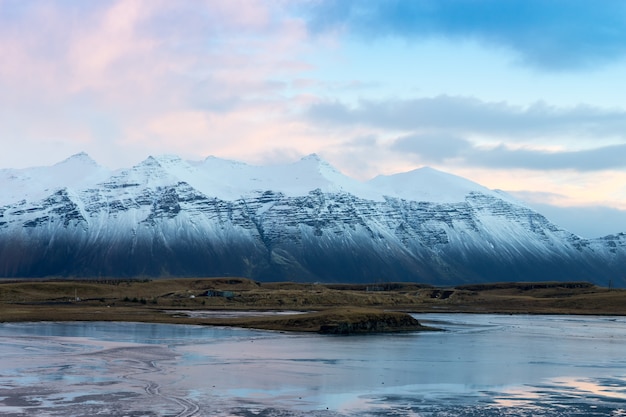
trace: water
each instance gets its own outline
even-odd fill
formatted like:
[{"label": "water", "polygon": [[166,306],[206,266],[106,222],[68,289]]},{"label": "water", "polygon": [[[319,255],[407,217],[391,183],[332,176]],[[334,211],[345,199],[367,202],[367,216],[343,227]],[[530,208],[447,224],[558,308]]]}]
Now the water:
[{"label": "water", "polygon": [[34,416],[231,416],[331,416],[626,416],[626,317],[529,316],[428,314],[415,316],[421,321],[448,330],[443,332],[356,336],[327,336],[191,326],[125,323],[32,323],[0,324],[0,415],[11,417]]}]

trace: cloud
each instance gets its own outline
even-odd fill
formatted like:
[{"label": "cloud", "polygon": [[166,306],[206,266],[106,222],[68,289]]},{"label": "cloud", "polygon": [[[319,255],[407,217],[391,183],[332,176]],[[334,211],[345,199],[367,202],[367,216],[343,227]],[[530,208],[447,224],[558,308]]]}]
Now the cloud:
[{"label": "cloud", "polygon": [[453,160],[460,165],[497,169],[524,169],[546,171],[558,170],[595,171],[626,168],[626,144],[600,147],[576,151],[549,151],[520,148],[514,148],[504,145],[492,147],[476,146],[467,140],[455,137],[424,135],[411,135],[399,138],[390,146],[393,150],[403,153],[411,153],[419,156],[421,160],[427,163],[441,163]]},{"label": "cloud", "polygon": [[516,51],[524,64],[546,70],[568,70],[599,66],[626,57],[626,4],[620,0],[605,0],[600,3],[583,0],[465,0],[445,1],[423,0],[327,0],[307,3],[304,14],[308,16],[310,29],[319,32],[342,30],[367,40],[390,36],[416,41],[434,37],[452,40],[472,40]]},{"label": "cloud", "polygon": [[306,33],[298,22],[292,19],[279,20],[269,18],[274,12],[264,2],[257,0],[236,1],[214,0],[206,2],[188,1],[103,0],[90,7],[80,7],[81,2],[62,1],[29,3],[29,7],[10,2],[13,18],[0,18],[0,42],[3,52],[3,59],[0,63],[0,74],[48,93],[64,94],[89,92],[101,95],[109,94],[115,98],[144,96],[180,85],[189,89],[189,84],[207,79],[222,81],[260,81],[272,71],[283,66],[289,59],[296,64],[298,59],[289,54]]},{"label": "cloud", "polygon": [[[408,100],[394,99],[374,101],[363,100],[352,106],[336,101],[323,101],[312,104],[305,116],[311,121],[329,130],[359,131],[361,135],[374,135],[378,138],[375,144],[367,145],[378,154],[420,164],[481,168],[494,170],[519,169],[543,171],[570,170],[585,172],[625,169],[626,163],[626,111],[581,105],[570,107],[556,107],[540,102],[526,107],[510,105],[504,102],[487,102],[469,97],[438,96]],[[346,144],[343,150],[352,152]]]},{"label": "cloud", "polygon": [[331,125],[360,125],[386,129],[401,130],[442,131],[459,136],[475,135],[495,138],[526,139],[540,136],[545,137],[552,135],[595,138],[626,138],[626,111],[619,109],[605,109],[582,105],[566,108],[559,108],[539,102],[527,107],[513,106],[503,102],[487,102],[474,98],[442,95],[434,97],[405,100],[394,99],[375,101],[361,100],[357,106],[351,107],[337,101],[318,102],[309,108],[307,116],[315,122]]},{"label": "cloud", "polygon": [[[257,0],[168,1],[164,0],[105,0],[93,3],[64,0],[29,2],[3,0],[0,16],[0,98],[0,136],[7,151],[0,154],[0,166],[15,166],[19,159],[27,159],[24,164],[47,164],[64,158],[69,154],[84,150],[95,155],[113,155],[102,163],[116,167],[136,162],[148,153],[215,154],[243,158],[286,137],[302,135],[302,143],[313,142],[299,121],[289,119],[304,104],[292,95],[289,86],[310,64],[300,55],[308,48],[306,26],[298,19],[287,16],[281,11],[282,3]],[[317,150],[306,144],[309,153]],[[35,155],[27,149],[40,149]]]},{"label": "cloud", "polygon": [[579,151],[572,151],[552,152],[521,149],[510,149],[505,146],[501,146],[485,151],[475,150],[466,161],[472,164],[494,168],[520,168],[536,170],[556,170],[571,169],[579,171],[594,171],[612,169],[621,169],[626,168],[626,144],[624,144]]},{"label": "cloud", "polygon": [[473,147],[469,141],[454,136],[438,135],[427,135],[411,135],[399,138],[393,143],[393,149],[401,152],[416,153],[428,161],[440,163],[453,158],[462,157],[473,151]]}]

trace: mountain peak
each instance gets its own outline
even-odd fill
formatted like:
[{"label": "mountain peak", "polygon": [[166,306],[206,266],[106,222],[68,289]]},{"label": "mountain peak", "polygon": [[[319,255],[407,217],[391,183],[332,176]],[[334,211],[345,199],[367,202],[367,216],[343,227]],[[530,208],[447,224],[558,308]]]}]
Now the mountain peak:
[{"label": "mountain peak", "polygon": [[135,166],[140,167],[160,167],[162,168],[175,166],[179,165],[184,164],[184,161],[179,157],[175,155],[166,154],[162,155],[158,155],[154,156],[152,154]]},{"label": "mountain peak", "polygon": [[312,153],[310,154],[305,156],[300,159],[300,162],[307,162],[319,165],[327,166],[332,167],[330,163],[329,163],[318,155],[317,153]]},{"label": "mountain peak", "polygon": [[158,162],[162,164],[170,165],[174,164],[178,164],[182,162],[184,162],[179,156],[171,154],[164,154],[160,155],[154,156],[152,158]]},{"label": "mountain peak", "polygon": [[236,167],[243,167],[248,165],[243,162],[227,159],[220,158],[212,155],[205,158],[201,164],[208,165],[214,165],[223,167],[227,166]]},{"label": "mountain peak", "polygon": [[303,164],[306,166],[312,166],[317,168],[321,174],[325,172],[331,174],[339,174],[338,170],[328,162],[315,153],[312,153],[300,159],[299,164]]},{"label": "mountain peak", "polygon": [[321,162],[323,161],[321,157],[316,153],[312,153],[310,154],[305,156],[300,159],[303,161],[314,161]]},{"label": "mountain peak", "polygon": [[86,152],[79,152],[54,165],[63,165],[77,163],[95,166],[98,166],[97,162],[90,157]]},{"label": "mountain peak", "polygon": [[385,175],[377,176],[368,182],[391,196],[396,196],[408,200],[429,201],[441,203],[463,202],[468,194],[475,192],[490,194],[494,192],[474,182],[453,174],[447,173],[427,166],[406,172],[390,175]]},{"label": "mountain peak", "polygon": [[151,155],[139,163],[139,165],[145,165],[164,164],[168,165],[177,163],[182,162],[181,158],[175,155],[164,154],[162,155]]}]

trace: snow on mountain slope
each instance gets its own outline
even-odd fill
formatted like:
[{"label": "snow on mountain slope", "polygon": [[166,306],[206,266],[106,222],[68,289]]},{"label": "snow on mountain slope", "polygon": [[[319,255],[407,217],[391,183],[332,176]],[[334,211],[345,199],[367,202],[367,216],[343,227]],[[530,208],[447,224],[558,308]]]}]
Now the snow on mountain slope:
[{"label": "snow on mountain slope", "polygon": [[492,191],[465,179],[428,168],[361,182],[345,176],[314,154],[291,164],[259,167],[211,157],[199,162],[185,161],[176,156],[149,157],[132,168],[111,172],[99,166],[83,153],[51,167],[0,171],[3,192],[0,207],[0,276],[43,276],[52,275],[97,276],[241,275],[264,280],[367,281],[390,280],[412,280],[442,284],[498,280],[581,279],[601,281],[617,273],[626,257],[626,239],[620,236],[592,241],[582,239],[550,223],[547,219],[500,192]]},{"label": "snow on mountain slope", "polygon": [[0,169],[0,185],[2,190],[0,194],[0,205],[10,204],[22,200],[32,201],[44,198],[60,188],[66,188],[79,189],[91,187],[105,180],[111,175],[111,171],[99,165],[85,153],[80,153],[70,157],[63,161],[49,167],[39,167],[23,169]]},{"label": "snow on mountain slope", "polygon": [[[55,189],[65,188],[74,189],[86,189],[103,183],[158,187],[184,181],[207,196],[230,200],[248,196],[261,191],[271,190],[290,196],[300,196],[317,189],[327,193],[345,193],[373,201],[384,201],[385,196],[415,201],[446,202],[459,202],[472,192],[491,194],[495,192],[463,178],[426,167],[405,173],[377,177],[367,182],[362,182],[346,176],[315,154],[310,155],[290,164],[263,166],[252,166],[239,162],[210,157],[201,162],[185,161],[174,155],[151,156],[130,169],[112,171],[100,166],[85,153],[80,153],[50,167],[40,167],[21,170],[0,169],[0,183],[4,189],[0,196],[0,204],[8,204],[24,199],[30,200],[44,197]],[[510,196],[500,197],[512,200]]]},{"label": "snow on mountain slope", "polygon": [[168,155],[150,157],[130,169],[124,170],[113,177],[109,183],[133,184],[145,186],[157,187],[178,182],[185,182],[205,195],[226,200],[231,200],[253,195],[259,192],[270,190],[293,196],[304,195],[312,190],[319,189],[325,192],[337,193],[342,192],[365,198],[382,201],[382,194],[363,183],[342,174],[313,153],[292,164],[265,166],[253,166],[238,162],[210,157],[201,162],[185,161],[176,156]]},{"label": "snow on mountain slope", "polygon": [[[313,190],[318,189],[324,192],[335,193],[343,192],[364,198],[382,201],[382,194],[373,190],[365,184],[342,174],[314,153],[294,163],[290,164],[267,166],[253,166],[212,157],[207,158],[199,167],[195,177],[207,179],[207,184],[211,183],[211,187],[204,187],[193,179],[189,178],[184,180],[206,194],[229,200],[251,195],[256,192],[270,190],[290,196],[304,195]],[[215,179],[219,179],[219,184],[215,184]]]},{"label": "snow on mountain slope", "polygon": [[385,195],[412,201],[426,201],[440,203],[452,203],[464,201],[467,195],[477,193],[495,196],[517,204],[521,204],[505,193],[490,190],[478,184],[464,178],[447,173],[429,167],[425,167],[404,173],[389,175],[380,175],[370,180],[368,184],[375,188]]}]

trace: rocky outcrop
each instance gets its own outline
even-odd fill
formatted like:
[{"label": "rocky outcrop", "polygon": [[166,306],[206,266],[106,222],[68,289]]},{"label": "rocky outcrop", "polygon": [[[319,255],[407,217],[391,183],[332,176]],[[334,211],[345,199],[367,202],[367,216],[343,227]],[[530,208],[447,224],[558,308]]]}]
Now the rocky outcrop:
[{"label": "rocky outcrop", "polygon": [[420,324],[419,321],[408,314],[400,313],[378,312],[380,313],[369,313],[360,315],[358,314],[344,320],[332,320],[328,323],[320,325],[319,333],[324,334],[331,334],[342,335],[393,332],[427,330],[428,328]]},{"label": "rocky outcrop", "polygon": [[417,320],[407,313],[386,311],[367,307],[342,307],[297,314],[234,318],[225,321],[221,320],[207,321],[203,324],[220,325],[226,325],[270,330],[304,332],[314,332],[322,334],[332,334],[341,335],[375,333],[438,330],[420,324]]}]

